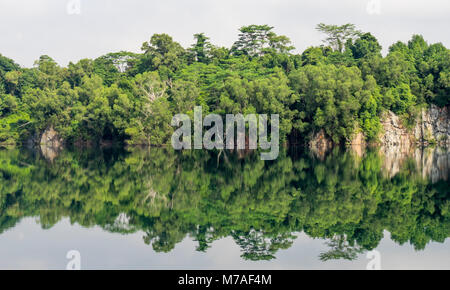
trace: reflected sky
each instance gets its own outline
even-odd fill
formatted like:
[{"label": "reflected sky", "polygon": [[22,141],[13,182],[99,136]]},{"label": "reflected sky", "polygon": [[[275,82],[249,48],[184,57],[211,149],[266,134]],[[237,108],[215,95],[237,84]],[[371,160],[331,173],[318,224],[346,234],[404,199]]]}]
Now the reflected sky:
[{"label": "reflected sky", "polygon": [[[364,270],[370,260],[363,254],[359,255],[357,260],[351,261],[340,260],[323,262],[318,259],[319,254],[328,249],[323,240],[310,238],[306,234],[300,233],[291,248],[279,252],[275,260],[254,262],[241,260],[240,249],[231,238],[224,238],[214,242],[211,248],[205,253],[195,252],[195,242],[188,236],[169,253],[157,253],[142,242],[143,233],[130,234],[125,236],[106,232],[98,227],[87,229],[77,225],[71,225],[67,219],[62,221],[49,230],[42,230],[34,218],[27,218],[14,228],[0,236],[0,269],[65,269],[69,260],[66,257],[67,252],[75,249],[81,253],[81,269],[220,269],[355,269]],[[450,269],[450,243],[448,239],[444,244],[432,243],[428,245],[426,251],[416,252],[412,246],[408,245],[401,246],[390,240],[390,234],[386,232],[385,237],[376,249],[381,255],[381,269]]]}]

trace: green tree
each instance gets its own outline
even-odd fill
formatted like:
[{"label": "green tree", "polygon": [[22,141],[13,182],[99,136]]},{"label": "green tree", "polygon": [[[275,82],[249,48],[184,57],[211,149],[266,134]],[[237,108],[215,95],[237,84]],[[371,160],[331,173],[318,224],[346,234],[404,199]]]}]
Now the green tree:
[{"label": "green tree", "polygon": [[360,35],[361,33],[356,28],[354,24],[345,24],[340,26],[336,25],[327,25],[323,23],[317,24],[316,30],[326,34],[327,38],[323,41],[334,49],[335,51],[342,52],[344,48],[347,41],[348,40]]},{"label": "green tree", "polygon": [[158,70],[164,77],[168,78],[175,72],[180,69],[185,62],[186,54],[185,50],[180,44],[176,42],[167,34],[156,34],[151,37],[150,42],[144,42],[142,46],[143,56],[139,64],[139,72]]},{"label": "green tree", "polygon": [[250,57],[259,57],[271,51],[279,53],[287,53],[294,49],[291,45],[291,42],[289,38],[285,36],[278,36],[272,31],[274,27],[266,25],[252,25],[248,26],[244,26],[240,28],[239,40],[234,43],[230,53],[237,55],[246,55]]}]

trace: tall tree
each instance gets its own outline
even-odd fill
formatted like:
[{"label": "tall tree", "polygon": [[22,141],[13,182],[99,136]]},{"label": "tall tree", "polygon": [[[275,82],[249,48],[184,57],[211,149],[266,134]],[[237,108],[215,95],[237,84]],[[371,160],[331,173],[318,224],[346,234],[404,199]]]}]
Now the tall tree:
[{"label": "tall tree", "polygon": [[328,37],[323,41],[332,47],[335,50],[342,52],[345,45],[348,39],[352,39],[356,36],[360,35],[360,31],[356,30],[355,25],[350,23],[339,26],[337,25],[328,25],[321,23],[317,25],[316,29],[321,32],[325,33]]},{"label": "tall tree", "polygon": [[266,25],[252,25],[248,26],[245,26],[240,29],[239,39],[233,45],[231,52],[236,55],[247,55],[251,57],[261,56],[268,52],[273,51],[281,53],[286,53],[292,50],[291,42],[289,38],[285,36],[279,36],[272,31],[274,27]]},{"label": "tall tree", "polygon": [[190,49],[191,54],[192,53],[195,62],[207,63],[208,61],[208,49],[209,51],[211,45],[209,42],[209,38],[203,33],[199,33],[194,35],[194,40],[195,38],[196,42]]},{"label": "tall tree", "polygon": [[362,35],[357,39],[356,39],[354,43],[350,45],[350,48],[352,52],[354,58],[358,59],[366,57],[381,56],[381,50],[382,48],[377,39],[370,33],[366,33]]},{"label": "tall tree", "polygon": [[184,62],[185,50],[179,43],[174,41],[171,36],[164,34],[154,34],[149,41],[144,43],[141,48],[144,53],[143,58],[141,61],[139,72],[143,72],[151,70],[158,70],[163,71],[164,77],[169,77],[174,72],[181,68]]}]

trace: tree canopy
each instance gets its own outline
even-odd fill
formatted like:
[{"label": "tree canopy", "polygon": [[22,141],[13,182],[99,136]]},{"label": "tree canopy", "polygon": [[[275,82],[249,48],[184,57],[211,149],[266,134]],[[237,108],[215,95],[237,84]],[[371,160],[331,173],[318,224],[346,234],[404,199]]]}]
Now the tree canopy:
[{"label": "tree canopy", "polygon": [[368,140],[376,140],[381,128],[380,120],[383,111],[390,110],[409,121],[416,117],[418,108],[432,104],[447,107],[450,103],[450,51],[440,43],[428,44],[422,36],[414,35],[408,43],[398,42],[390,46],[388,55],[382,57],[380,44],[373,34],[360,32],[353,24],[337,25],[318,24],[317,30],[326,34],[325,45],[310,47],[300,54],[294,53],[289,37],[275,33],[273,27],[268,25],[251,25],[240,28],[237,41],[230,48],[215,46],[204,33],[194,34],[194,45],[184,48],[168,34],[155,34],[141,46],[142,53],[120,52],[110,53],[93,60],[86,58],[62,68],[49,56],[41,56],[32,68],[22,68],[12,60],[0,55],[0,145],[11,145],[37,138],[46,128],[53,127],[68,144],[99,143],[104,140],[139,145],[163,145],[169,143],[172,130],[170,123],[171,117],[180,113],[192,114],[194,106],[203,106],[204,113],[229,114],[280,114],[280,139],[301,143],[306,142],[311,135],[321,130],[336,143],[346,142],[360,129]]}]

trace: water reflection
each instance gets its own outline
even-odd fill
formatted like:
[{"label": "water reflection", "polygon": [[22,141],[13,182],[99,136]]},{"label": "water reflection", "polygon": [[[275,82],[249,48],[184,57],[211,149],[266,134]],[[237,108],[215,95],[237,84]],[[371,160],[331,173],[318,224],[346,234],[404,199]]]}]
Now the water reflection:
[{"label": "water reflection", "polygon": [[85,227],[99,226],[110,232],[126,234],[144,231],[143,242],[149,245],[157,252],[169,252],[188,235],[197,242],[196,251],[207,251],[213,241],[230,236],[241,249],[243,259],[256,261],[274,259],[279,250],[290,248],[300,231],[311,237],[325,239],[330,249],[317,257],[324,261],[335,259],[355,259],[359,254],[377,247],[386,231],[391,232],[391,239],[399,244],[410,243],[418,250],[423,250],[430,241],[443,242],[450,236],[450,197],[448,177],[449,151],[431,148],[407,154],[392,154],[370,150],[362,152],[336,150],[318,159],[308,152],[293,148],[283,151],[276,161],[264,162],[259,159],[259,155],[251,152],[219,152],[195,151],[175,152],[171,149],[153,149],[109,150],[65,150],[49,159],[37,151],[23,150],[0,151],[0,234],[13,227],[24,217],[38,217],[43,229],[49,229],[65,217]]}]

